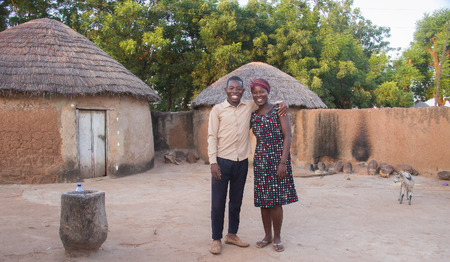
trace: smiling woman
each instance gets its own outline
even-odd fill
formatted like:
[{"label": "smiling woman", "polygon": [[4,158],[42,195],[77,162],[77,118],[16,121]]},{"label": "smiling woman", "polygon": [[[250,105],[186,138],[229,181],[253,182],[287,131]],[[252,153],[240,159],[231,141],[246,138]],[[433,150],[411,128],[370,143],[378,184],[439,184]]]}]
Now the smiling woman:
[{"label": "smiling woman", "polygon": [[273,105],[269,103],[268,102],[268,96],[270,92],[270,86],[268,82],[266,80],[262,79],[258,79],[254,81],[252,81],[250,86],[251,88],[252,96],[255,102],[260,108],[265,105],[267,104],[269,105]]},{"label": "smiling woman", "polygon": [[[268,101],[268,95],[270,92],[270,85],[266,79],[257,79],[251,82],[250,86],[253,98],[259,109],[251,114],[251,128],[257,139],[253,163],[254,171],[254,205],[261,208],[261,214],[265,235],[263,239],[256,244],[258,248],[262,248],[273,242],[274,250],[280,252],[284,250],[284,246],[281,241],[281,228],[283,217],[283,210],[282,205],[288,204],[298,201],[297,195],[294,184],[290,159],[291,133],[291,126],[288,114],[280,117],[278,113],[279,106],[272,104]],[[272,232],[272,223],[273,225],[273,235]]]}]

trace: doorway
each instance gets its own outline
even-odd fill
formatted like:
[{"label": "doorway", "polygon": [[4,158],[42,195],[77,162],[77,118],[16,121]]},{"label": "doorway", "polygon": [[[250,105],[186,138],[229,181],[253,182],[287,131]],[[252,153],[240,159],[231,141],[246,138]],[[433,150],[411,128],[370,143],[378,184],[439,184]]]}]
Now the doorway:
[{"label": "doorway", "polygon": [[106,174],[106,110],[78,110],[78,150],[80,174],[82,178],[91,178],[105,176]]}]

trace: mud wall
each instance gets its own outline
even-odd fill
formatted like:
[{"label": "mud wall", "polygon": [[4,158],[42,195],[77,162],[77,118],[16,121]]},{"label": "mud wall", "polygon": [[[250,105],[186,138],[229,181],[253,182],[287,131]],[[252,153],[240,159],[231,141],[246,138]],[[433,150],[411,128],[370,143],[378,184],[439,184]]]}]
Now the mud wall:
[{"label": "mud wall", "polygon": [[208,130],[209,114],[211,110],[211,107],[204,107],[194,111],[194,115],[193,119],[194,121],[193,125],[194,129],[194,142],[199,156],[202,160],[207,161],[209,159],[207,150],[208,144],[207,140],[208,136]]},{"label": "mud wall", "polygon": [[81,108],[91,110],[102,110],[106,112],[106,163],[107,175],[120,176],[142,172],[154,166],[154,148],[151,115],[147,102],[128,97],[115,97],[105,96],[68,98],[64,97],[53,97],[49,98],[20,96],[14,97],[0,97],[0,183],[46,183],[79,181],[78,145],[77,136],[77,110]]},{"label": "mud wall", "polygon": [[[374,159],[378,161],[394,165],[407,164],[412,166],[419,171],[434,172],[442,170],[450,170],[450,133],[450,107],[430,107],[428,108],[396,108],[349,110],[336,110],[324,109],[320,110],[296,109],[290,109],[293,139],[292,138],[291,152],[294,162],[299,165],[309,162],[345,160],[353,163],[362,162],[368,162]],[[194,116],[194,134],[195,142],[199,155],[203,160],[207,161],[207,130],[210,108],[203,108],[195,111]],[[255,140],[251,133],[252,144],[254,148]]]},{"label": "mud wall", "polygon": [[59,120],[58,111],[53,103],[41,99],[33,101],[29,101],[19,98],[5,99],[0,97],[0,183],[49,183],[58,181],[58,175],[56,172],[59,166],[64,164],[61,155],[61,150],[62,140],[59,133],[58,118]]},{"label": "mud wall", "polygon": [[354,163],[362,161],[367,162],[373,159],[393,165],[408,164],[420,171],[433,172],[450,169],[450,149],[450,107],[430,107],[428,108],[397,108],[354,110],[301,110],[296,117],[297,128],[294,135],[297,139],[296,149],[292,153],[297,161],[315,162],[326,159],[339,159],[349,161]]},{"label": "mud wall", "polygon": [[155,148],[156,151],[160,150],[181,149],[194,149],[194,140],[193,117],[194,113],[193,111],[177,112],[166,112],[152,111],[152,122],[154,138]]}]

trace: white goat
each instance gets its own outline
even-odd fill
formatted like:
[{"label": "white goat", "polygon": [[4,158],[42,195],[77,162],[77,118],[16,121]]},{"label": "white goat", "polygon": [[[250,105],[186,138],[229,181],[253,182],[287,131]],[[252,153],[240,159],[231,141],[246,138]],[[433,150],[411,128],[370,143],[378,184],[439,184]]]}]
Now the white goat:
[{"label": "white goat", "polygon": [[412,175],[408,172],[404,171],[400,171],[394,180],[395,183],[401,180],[401,184],[399,196],[398,200],[402,205],[404,195],[406,194],[407,200],[409,200],[409,205],[411,205],[412,195],[413,188],[415,184],[415,182],[412,177]]}]

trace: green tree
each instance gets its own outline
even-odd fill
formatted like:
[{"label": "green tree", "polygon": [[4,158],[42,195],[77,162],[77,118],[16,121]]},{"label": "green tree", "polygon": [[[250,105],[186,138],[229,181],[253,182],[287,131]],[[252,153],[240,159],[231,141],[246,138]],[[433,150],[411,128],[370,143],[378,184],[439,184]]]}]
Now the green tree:
[{"label": "green tree", "polygon": [[[353,10],[351,0],[337,2],[328,0],[316,1],[313,7],[308,6],[307,1],[283,0],[274,9],[274,17],[280,22],[271,37],[273,44],[269,44],[268,49],[267,61],[273,65],[292,75],[315,91],[329,107],[336,108],[370,107],[372,103],[371,93],[381,81],[385,73],[383,69],[387,61],[386,55],[377,55],[388,49],[388,43],[382,40],[388,35],[389,29],[375,26],[360,15],[358,9]],[[353,94],[359,96],[353,98]]]},{"label": "green tree", "polygon": [[201,89],[211,84],[227,73],[246,63],[251,61],[249,57],[244,55],[242,48],[244,41],[249,41],[248,36],[244,34],[243,27],[239,25],[239,21],[241,9],[237,0],[229,1],[219,1],[218,5],[211,5],[211,13],[205,16],[199,21],[200,29],[200,34],[202,49],[200,62],[195,67],[193,72],[194,84]]},{"label": "green tree", "polygon": [[[57,4],[56,0],[15,0],[13,1],[6,1],[9,2],[7,9],[9,12],[6,18],[8,27],[17,25],[34,19],[41,18],[48,18],[57,19],[57,18],[52,11],[56,8]],[[4,5],[3,3],[0,5]]]},{"label": "green tree", "polygon": [[376,102],[376,106],[381,107],[412,107],[414,104],[414,98],[412,93],[405,91],[398,87],[396,82],[390,81],[392,82],[387,82],[383,83],[380,87],[375,90]]},{"label": "green tree", "polygon": [[8,27],[8,19],[10,12],[8,5],[9,7],[9,2],[5,0],[0,0],[0,32],[4,30]]},{"label": "green tree", "polygon": [[196,90],[196,86],[194,82],[194,71],[201,62],[202,56],[202,48],[200,38],[200,28],[199,24],[202,16],[207,15],[211,9],[211,4],[202,0],[185,0],[177,2],[167,1],[158,2],[158,6],[166,11],[166,17],[160,21],[159,26],[164,30],[163,37],[168,40],[166,45],[157,50],[154,65],[155,70],[154,75],[155,82],[154,87],[165,101],[159,107],[164,106],[164,110],[169,111],[189,110],[190,101],[192,100]]},{"label": "green tree", "polygon": [[412,46],[403,52],[399,59],[395,60],[393,63],[394,68],[389,74],[392,81],[398,82],[400,87],[401,87],[405,90],[409,90],[413,92],[416,100],[425,101],[429,97],[433,96],[434,73],[431,66],[432,58],[426,50],[418,45],[413,44]]},{"label": "green tree", "polygon": [[[124,0],[85,0],[81,1],[65,0],[56,0],[57,2],[56,13],[59,19],[64,23],[69,26],[73,29],[82,34],[87,35],[88,31],[89,30],[97,28],[99,22],[95,23],[100,19],[91,19],[97,16],[101,16],[105,14],[114,14],[114,6],[118,3],[122,3]],[[87,25],[87,22],[91,22],[92,24]],[[86,19],[89,17],[90,19]]]},{"label": "green tree", "polygon": [[[450,52],[448,46],[444,46],[446,35],[446,28],[445,23],[450,21],[450,9],[444,8],[434,12],[431,14],[425,14],[423,18],[417,22],[417,26],[414,35],[414,41],[412,46],[412,50],[425,50],[428,54],[428,58],[419,61],[414,65],[423,73],[424,64],[429,62],[436,77],[440,69],[440,60],[444,47],[446,51],[445,60],[443,66],[441,82],[441,89],[444,96],[450,95],[450,81],[448,76],[450,73],[450,63],[449,65]],[[432,92],[434,97],[435,95],[436,82],[434,83],[431,91],[425,92],[425,94],[429,99]],[[423,82],[429,81],[428,75],[424,72]],[[441,94],[438,100],[442,105],[442,96]]]},{"label": "green tree", "polygon": [[168,111],[187,110],[194,91],[192,72],[200,57],[199,51],[199,31],[197,23],[205,8],[203,0],[165,1],[152,2],[144,4],[129,0],[121,2],[115,2],[113,11],[91,10],[83,13],[82,18],[84,20],[82,28],[93,41],[132,72],[156,90],[162,99],[161,103],[153,108]]}]

